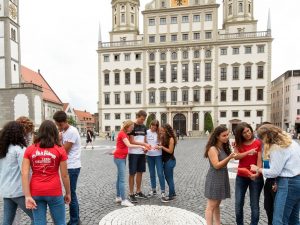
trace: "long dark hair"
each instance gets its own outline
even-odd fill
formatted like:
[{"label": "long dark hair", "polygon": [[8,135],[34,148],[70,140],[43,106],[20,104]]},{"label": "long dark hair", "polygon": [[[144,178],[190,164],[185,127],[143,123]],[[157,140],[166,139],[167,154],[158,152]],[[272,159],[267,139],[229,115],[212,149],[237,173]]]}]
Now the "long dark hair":
[{"label": "long dark hair", "polygon": [[24,127],[20,124],[18,122],[12,121],[6,124],[0,132],[0,159],[5,158],[8,152],[9,145],[11,144],[15,146],[26,147],[25,132]]},{"label": "long dark hair", "polygon": [[41,148],[51,148],[55,146],[53,145],[57,145],[60,146],[59,140],[59,136],[58,131],[55,124],[51,121],[49,120],[45,120],[41,125],[39,129],[36,137],[34,142],[35,144],[39,143]]},{"label": "long dark hair", "polygon": [[[221,125],[217,127],[216,127],[211,134],[208,141],[206,145],[204,156],[206,158],[208,158],[208,152],[211,147],[216,146],[218,142],[218,138],[223,132],[228,131],[228,128],[225,126]],[[230,155],[231,153],[230,144],[228,139],[228,142],[223,144],[222,148],[227,155]]]},{"label": "long dark hair", "polygon": [[164,136],[162,138],[161,136],[162,145],[166,147],[169,146],[170,138],[173,138],[174,140],[174,147],[175,147],[177,143],[177,139],[173,129],[170,124],[165,123],[167,124],[162,125],[161,127],[166,131]]},{"label": "long dark hair", "polygon": [[252,134],[252,138],[251,138],[253,141],[254,137],[253,128],[250,126],[251,125],[245,122],[241,122],[243,123],[238,124],[235,130],[235,139],[236,147],[239,148],[242,146],[242,145],[246,140],[243,135],[243,132],[245,128],[249,128]]}]

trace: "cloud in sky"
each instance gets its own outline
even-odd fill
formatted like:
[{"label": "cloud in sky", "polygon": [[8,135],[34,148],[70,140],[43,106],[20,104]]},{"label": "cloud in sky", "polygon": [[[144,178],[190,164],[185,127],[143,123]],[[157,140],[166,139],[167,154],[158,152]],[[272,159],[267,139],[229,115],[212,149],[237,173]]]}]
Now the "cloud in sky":
[{"label": "cloud in sky", "polygon": [[[84,1],[64,0],[27,0],[20,3],[21,47],[22,64],[36,71],[40,69],[43,75],[62,100],[62,101],[71,103],[73,107],[93,112],[97,112],[98,93],[98,59],[96,51],[97,47],[99,22],[101,23],[102,31],[102,41],[109,41],[109,33],[112,27],[111,0],[88,0]],[[300,37],[300,30],[298,26],[300,19],[300,14],[298,11],[300,4],[300,0],[290,0],[283,4],[283,1],[265,0],[254,1],[254,11],[255,17],[258,21],[258,30],[266,30],[268,13],[269,7],[271,11],[273,44],[272,67],[272,79],[291,69],[300,69],[300,47],[299,43]],[[222,25],[222,0],[216,0],[221,5],[219,11],[219,29]],[[145,4],[152,0],[140,0],[141,5],[140,12],[144,9]],[[143,33],[142,26],[142,17],[140,14],[140,32]]]}]

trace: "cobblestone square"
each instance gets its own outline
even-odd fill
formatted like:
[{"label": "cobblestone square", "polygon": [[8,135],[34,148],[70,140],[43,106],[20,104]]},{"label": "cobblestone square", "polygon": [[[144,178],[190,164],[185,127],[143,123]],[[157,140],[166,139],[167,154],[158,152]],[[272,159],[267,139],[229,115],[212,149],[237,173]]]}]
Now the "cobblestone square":
[{"label": "cobblestone square", "polygon": [[[95,147],[93,151],[90,146],[86,149],[82,149],[82,168],[78,185],[78,193],[80,205],[80,214],[83,225],[97,225],[104,216],[122,207],[114,203],[115,195],[116,168],[113,162],[112,155],[108,154],[115,148],[114,142],[98,139],[95,143]],[[175,184],[177,196],[176,200],[169,203],[161,203],[159,199],[154,197],[148,200],[139,200],[138,205],[159,205],[176,207],[193,212],[203,217],[206,204],[206,200],[204,196],[204,186],[205,178],[208,167],[208,160],[203,158],[203,152],[207,140],[204,138],[188,138],[180,140],[175,150],[175,154],[177,161],[174,173]],[[235,178],[237,162],[231,162],[229,165],[232,198],[221,203],[221,216],[223,225],[231,225],[235,224],[234,198],[234,178]],[[249,196],[247,192],[244,210],[245,224],[249,224],[250,217]],[[259,225],[267,224],[266,214],[263,208],[263,195],[262,193],[260,208],[261,212]],[[146,172],[143,181],[143,192],[148,193],[150,189],[150,180],[148,172]],[[30,225],[28,219],[22,213],[19,225]],[[0,218],[2,221],[3,207],[3,203],[1,198],[0,203]]]}]

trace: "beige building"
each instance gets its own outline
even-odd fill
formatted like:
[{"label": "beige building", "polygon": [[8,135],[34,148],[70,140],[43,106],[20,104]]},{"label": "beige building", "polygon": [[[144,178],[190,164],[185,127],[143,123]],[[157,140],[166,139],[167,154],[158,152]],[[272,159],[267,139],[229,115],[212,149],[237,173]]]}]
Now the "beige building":
[{"label": "beige building", "polygon": [[285,130],[289,132],[293,132],[300,133],[300,70],[289,70],[277,78],[272,81],[271,97],[272,101],[271,114],[271,122]]},{"label": "beige building", "polygon": [[136,112],[140,109],[144,109],[163,124],[170,123],[174,128],[182,133],[190,133],[198,135],[204,132],[204,118],[207,113],[211,115],[214,125],[224,124],[232,130],[240,121],[245,121],[256,127],[261,121],[270,120],[270,110],[271,102],[270,95],[272,42],[270,21],[265,31],[257,31],[257,20],[253,17],[254,5],[254,0],[224,0],[222,5],[224,13],[222,30],[218,28],[218,10],[220,6],[215,0],[154,0],[148,3],[142,13],[143,17],[143,34],[140,34],[138,24],[139,18],[139,0],[112,0],[112,13],[113,27],[110,33],[110,42],[103,42],[100,34],[98,46],[99,78],[99,129],[103,132],[113,130],[118,131],[124,119],[134,119]]}]

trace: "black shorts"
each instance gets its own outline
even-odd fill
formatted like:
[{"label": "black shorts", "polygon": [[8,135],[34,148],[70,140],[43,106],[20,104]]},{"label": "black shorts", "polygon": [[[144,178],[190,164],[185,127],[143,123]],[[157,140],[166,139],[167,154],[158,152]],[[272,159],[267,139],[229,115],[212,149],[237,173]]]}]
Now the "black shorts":
[{"label": "black shorts", "polygon": [[146,159],[145,154],[129,154],[128,158],[129,160],[129,173],[130,175],[134,175],[138,172],[146,172]]}]

